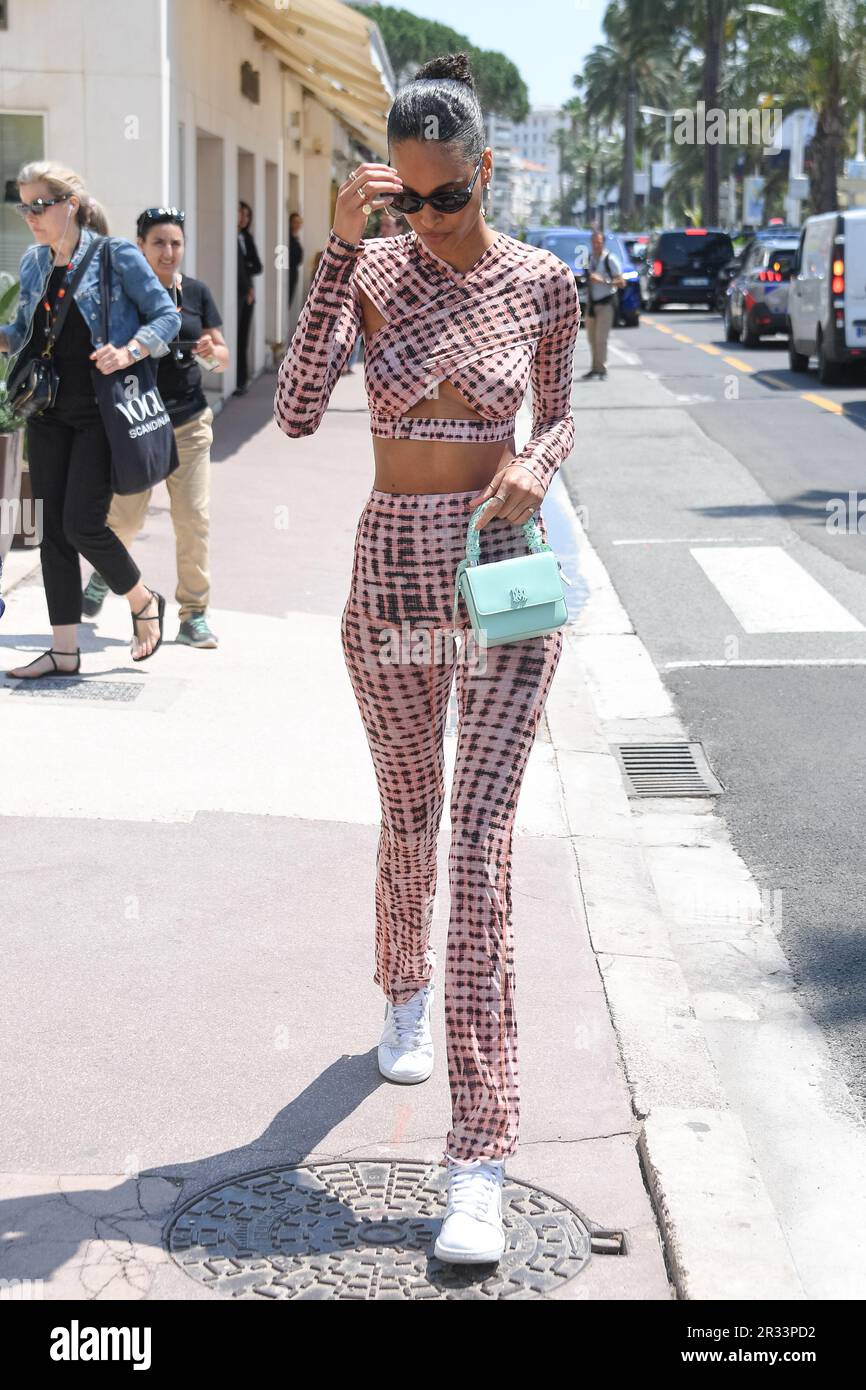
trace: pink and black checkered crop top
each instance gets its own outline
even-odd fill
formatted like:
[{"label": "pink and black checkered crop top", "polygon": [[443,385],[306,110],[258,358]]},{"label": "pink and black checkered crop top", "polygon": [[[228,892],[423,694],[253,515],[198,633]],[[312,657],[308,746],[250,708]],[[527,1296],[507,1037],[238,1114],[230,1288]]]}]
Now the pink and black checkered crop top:
[{"label": "pink and black checkered crop top", "polygon": [[[336,383],[364,327],[359,287],[387,320],[366,343],[364,369],[373,436],[424,440],[492,442],[511,438],[517,414],[531,379],[533,415],[531,436],[518,458],[545,487],[573,447],[575,430],[571,402],[573,356],[580,318],[575,276],[568,265],[548,250],[531,247],[501,232],[470,269],[462,273],[431,251],[414,232],[350,244],[331,230],[279,373],[273,413],[282,431],[294,438],[316,432]],[[447,379],[481,419],[408,416],[402,414]]]}]

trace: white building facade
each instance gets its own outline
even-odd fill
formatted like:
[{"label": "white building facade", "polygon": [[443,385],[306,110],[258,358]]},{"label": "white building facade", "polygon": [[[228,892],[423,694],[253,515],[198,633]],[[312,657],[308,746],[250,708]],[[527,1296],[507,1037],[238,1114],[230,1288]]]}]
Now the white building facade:
[{"label": "white building facade", "polygon": [[[252,231],[263,264],[250,342],[251,373],[269,365],[292,331],[316,255],[328,238],[338,186],[358,161],[386,159],[385,122],[394,95],[393,74],[376,26],[336,0],[239,0],[0,0],[0,160],[4,189],[0,213],[0,271],[15,276],[21,254],[32,238],[14,208],[16,172],[27,159],[51,158],[75,170],[106,210],[111,233],[135,240],[136,217],[146,205],[174,205],[186,210],[185,271],[208,282],[221,310],[227,342],[233,348],[237,334],[237,203],[240,198],[253,207]],[[293,211],[301,212],[304,273],[292,305],[288,303],[288,220]],[[226,393],[234,387],[234,351],[232,366],[220,383]]]}]

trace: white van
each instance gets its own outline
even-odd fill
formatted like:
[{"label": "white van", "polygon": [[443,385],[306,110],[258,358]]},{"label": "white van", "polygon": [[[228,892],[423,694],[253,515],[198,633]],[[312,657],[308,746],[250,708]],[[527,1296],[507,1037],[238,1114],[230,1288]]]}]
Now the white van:
[{"label": "white van", "polygon": [[829,384],[839,381],[843,365],[866,360],[866,208],[828,213],[809,217],[803,227],[789,285],[788,305],[789,357],[791,371],[806,372],[812,354],[817,355],[818,375],[822,383]]}]

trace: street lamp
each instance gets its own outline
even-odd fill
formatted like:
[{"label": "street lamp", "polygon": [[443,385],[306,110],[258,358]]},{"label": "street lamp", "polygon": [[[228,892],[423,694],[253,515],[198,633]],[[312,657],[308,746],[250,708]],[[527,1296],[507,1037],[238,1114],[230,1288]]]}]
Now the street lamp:
[{"label": "street lamp", "polygon": [[662,223],[665,228],[668,223],[668,187],[670,175],[671,143],[671,124],[674,113],[647,105],[641,105],[638,109],[643,114],[665,118],[665,132],[664,161],[666,168],[666,175],[663,190]]}]

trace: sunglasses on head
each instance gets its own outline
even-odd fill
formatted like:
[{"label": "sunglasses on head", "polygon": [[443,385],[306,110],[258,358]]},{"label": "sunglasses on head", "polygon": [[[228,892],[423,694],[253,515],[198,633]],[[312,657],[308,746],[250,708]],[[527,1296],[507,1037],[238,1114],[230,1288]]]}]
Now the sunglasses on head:
[{"label": "sunglasses on head", "polygon": [[142,236],[149,227],[157,222],[172,221],[183,227],[186,212],[173,207],[152,207],[144,210],[138,219],[138,234]]},{"label": "sunglasses on head", "polygon": [[19,202],[15,204],[17,212],[23,217],[28,215],[41,216],[46,209],[66,200],[72,196],[68,193],[55,198],[47,199],[38,198],[30,203]]},{"label": "sunglasses on head", "polygon": [[466,189],[441,192],[425,197],[412,193],[402,193],[389,196],[386,206],[395,212],[403,214],[413,214],[419,211],[425,204],[429,204],[434,210],[444,213],[454,213],[465,207],[469,202],[483,159],[483,155],[479,160],[469,184]]}]

